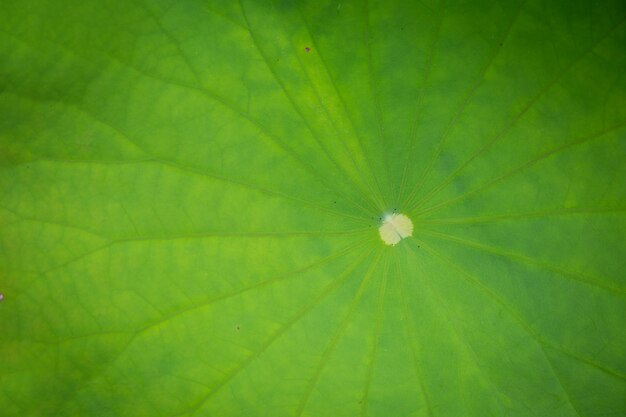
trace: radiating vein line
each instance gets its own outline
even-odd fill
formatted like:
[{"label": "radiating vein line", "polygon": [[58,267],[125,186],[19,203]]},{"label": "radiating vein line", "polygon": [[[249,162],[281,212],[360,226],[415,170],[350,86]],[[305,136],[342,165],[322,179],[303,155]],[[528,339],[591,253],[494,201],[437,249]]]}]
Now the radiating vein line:
[{"label": "radiating vein line", "polygon": [[243,24],[235,20],[229,16],[217,10],[212,7],[207,5],[206,2],[203,2],[203,6],[206,10],[212,14],[221,18],[242,29],[249,32],[249,28]]},{"label": "radiating vein line", "polygon": [[212,231],[196,233],[188,233],[165,235],[156,235],[136,236],[120,237],[113,240],[117,242],[131,242],[154,241],[182,240],[211,238],[222,237],[262,238],[274,238],[316,236],[328,237],[337,236],[345,236],[357,234],[373,230],[370,228],[362,228],[360,229],[329,231],[320,230],[320,231],[311,230],[293,231],[272,231],[244,232]]},{"label": "radiating vein line", "polygon": [[372,203],[372,213],[376,214],[378,209],[377,208],[375,199],[367,194],[368,191],[367,186],[372,187],[368,176],[358,177],[361,171],[346,141],[342,137],[334,119],[330,114],[325,103],[321,97],[317,88],[305,69],[304,71],[304,66],[298,54],[296,53],[297,60],[301,67],[303,67],[303,71],[312,89],[326,116],[336,133],[337,137],[343,146],[357,174],[357,178],[359,178],[360,182],[353,181],[361,193],[366,199],[368,201]]},{"label": "radiating vein line", "polygon": [[[199,88],[202,88],[203,84],[201,77],[196,68],[192,64],[187,55],[183,50],[180,41],[176,38],[173,35],[163,24],[160,17],[155,13],[144,3],[140,0],[138,1],[130,0],[135,4],[141,8],[152,20],[157,26],[157,27],[174,46],[177,53],[193,76]],[[168,7],[172,8],[177,3],[173,3]]]},{"label": "radiating vein line", "polygon": [[626,382],[626,375],[616,370],[607,367],[603,364],[600,364],[589,359],[579,355],[573,352],[569,351],[550,343],[544,342],[546,348],[554,350],[579,362],[583,363],[611,376],[624,382]]},{"label": "radiating vein line", "polygon": [[626,20],[622,19],[620,22],[609,30],[581,54],[577,56],[574,60],[554,77],[540,90],[534,95],[517,115],[499,131],[484,145],[468,159],[459,166],[450,176],[424,196],[421,200],[416,203],[412,210],[420,206],[449,185],[464,169],[481,155],[505,137],[516,125],[519,120],[548,92],[567,74],[579,63],[590,54],[622,24]]},{"label": "radiating vein line", "polygon": [[[109,240],[106,244],[102,245],[90,250],[83,253],[78,256],[71,258],[58,265],[43,271],[31,271],[39,276],[27,284],[30,289],[35,284],[41,280],[47,275],[52,272],[63,269],[72,264],[79,261],[89,257],[101,251],[109,248],[117,244],[131,242],[133,241],[132,237],[131,239],[127,239]],[[359,242],[359,245],[365,245],[372,242],[369,240],[364,240]]]},{"label": "radiating vein line", "polygon": [[[302,205],[340,217],[353,219],[363,223],[368,223],[372,221],[365,217],[356,216],[329,208],[299,197],[277,191],[272,190],[244,181],[232,179],[204,169],[195,168],[175,161],[162,159],[154,157],[149,159],[113,162],[114,165],[126,165],[149,164],[162,165],[171,169],[175,169],[182,172],[199,176],[221,182],[232,184],[270,196],[292,201]],[[60,163],[64,164],[109,165],[109,161],[104,162],[96,160],[60,160],[48,158],[37,158],[39,159],[29,161],[22,163],[25,165],[43,162]],[[15,166],[21,164],[12,164]]]},{"label": "radiating vein line", "polygon": [[33,164],[40,163],[53,163],[62,165],[65,164],[80,164],[106,166],[123,166],[140,164],[145,163],[153,163],[158,162],[153,158],[148,157],[140,159],[120,159],[116,160],[108,159],[97,159],[75,158],[71,157],[66,159],[52,158],[45,155],[32,153],[37,159],[24,160],[13,162],[4,168],[11,168],[23,166],[28,167]]},{"label": "radiating vein line", "polygon": [[108,237],[101,234],[91,229],[62,222],[51,220],[47,220],[39,219],[32,217],[22,215],[16,211],[7,207],[3,205],[0,205],[0,209],[7,211],[19,219],[11,224],[16,224],[22,222],[27,222],[45,224],[80,231],[80,232],[89,234],[98,238],[107,239]]},{"label": "radiating vein line", "polygon": [[[131,334],[118,352],[114,354],[111,360],[103,364],[99,360],[97,363],[99,365],[93,373],[81,381],[81,385],[75,389],[67,396],[55,404],[53,415],[63,415],[63,407],[67,405],[71,401],[77,398],[80,392],[87,388],[89,384],[103,374],[121,355],[131,344],[133,339],[133,338]],[[60,349],[59,347],[60,343],[58,343],[56,347],[57,353],[57,357],[59,354]],[[121,332],[108,332],[108,334],[125,334]],[[58,362],[58,358],[56,363],[55,361],[55,367]],[[73,339],[77,339],[80,337],[72,338]],[[54,369],[58,372],[58,369]]]},{"label": "radiating vein line", "polygon": [[373,328],[372,343],[373,343],[371,352],[369,356],[370,360],[367,366],[366,377],[363,394],[361,398],[361,404],[360,417],[366,417],[369,397],[375,367],[375,363],[378,357],[379,340],[381,335],[384,309],[387,283],[390,263],[389,257],[387,257],[384,268],[383,276],[381,280],[378,297],[376,313],[375,314],[375,322]]},{"label": "radiating vein line", "polygon": [[[344,193],[327,182],[324,176],[320,175],[318,171],[310,164],[303,159],[288,146],[278,137],[265,128],[255,119],[229,101],[209,90],[204,84],[199,74],[182,49],[178,41],[161,23],[157,16],[152,14],[152,17],[160,29],[174,44],[180,56],[195,78],[198,86],[196,90],[215,100],[240,116],[248,120],[267,137],[274,140],[274,142],[310,173],[315,178],[325,183],[327,187],[357,207],[363,209],[367,214],[371,211],[350,198]],[[317,143],[319,140],[291,98],[266,57],[260,48],[253,32],[249,30],[252,39],[256,48],[296,112],[298,113],[311,132]],[[239,1],[243,16],[248,26],[250,25],[240,0]],[[374,211],[370,213],[377,213]]]},{"label": "radiating vein line", "polygon": [[[296,197],[265,189],[252,184],[237,181],[211,174],[205,171],[183,166],[169,161],[154,159],[147,159],[143,160],[121,161],[107,161],[103,164],[124,165],[134,165],[144,163],[148,164],[152,163],[166,165],[188,173],[191,173],[212,179],[237,185],[269,196],[281,198],[297,202],[300,204],[308,206],[316,210],[326,212],[341,217],[357,220],[362,223],[369,223],[370,220],[327,208]],[[25,165],[46,162],[44,163],[76,164],[95,165],[102,164],[102,161],[82,160],[61,160],[46,158],[37,158],[39,159],[24,162]],[[54,224],[65,227],[78,229],[101,237],[108,237],[94,231],[84,228],[64,223],[57,222],[32,218],[26,218],[20,215],[6,207],[3,207],[8,211],[10,211],[22,219],[35,222]],[[313,231],[288,231],[284,232],[274,232],[285,234],[322,234],[337,235],[345,232],[343,231],[321,231],[317,232]],[[346,234],[360,230],[365,231],[367,228],[349,230],[345,231]],[[273,232],[259,232],[259,234],[269,235]],[[226,232],[217,232],[212,235],[217,235],[221,233],[227,236]],[[158,238],[167,238],[167,236],[162,236]],[[211,236],[211,233],[207,233],[206,236]],[[14,164],[11,166],[16,166],[21,164]],[[235,232],[229,235],[237,235]],[[202,236],[202,234],[198,234],[196,237]]]},{"label": "radiating vein line", "polygon": [[[337,196],[344,198],[345,196],[322,176],[308,163],[298,155],[277,136],[268,130],[249,114],[238,108],[233,104],[221,97],[204,86],[195,86],[164,79],[157,77],[118,59],[105,51],[99,51],[106,55],[109,59],[136,72],[144,77],[153,79],[166,84],[186,89],[195,91],[246,120],[260,132],[264,138],[269,139],[271,143],[277,147],[296,162],[310,174],[313,178],[322,183]],[[62,45],[48,39],[45,41],[54,45],[67,52],[84,60],[86,59],[75,52]],[[154,161],[167,162],[173,166],[181,166],[177,162],[166,160],[154,157]],[[139,146],[124,133],[123,137],[134,146]],[[27,42],[17,37],[12,33],[6,32],[8,34],[30,46]],[[368,210],[364,212],[368,217],[372,213]],[[236,181],[221,177],[225,181],[236,182]],[[140,148],[144,153],[148,154],[145,149]],[[349,198],[347,201],[353,204]],[[216,178],[220,176],[215,175]]]},{"label": "radiating vein line", "polygon": [[[210,297],[187,306],[177,311],[164,315],[142,327],[133,333],[110,361],[97,373],[92,375],[81,383],[81,387],[79,391],[85,388],[89,383],[97,378],[118,361],[122,356],[139,337],[147,332],[175,319],[180,316],[208,306],[220,301],[240,295],[246,292],[255,290],[293,277],[305,272],[309,272],[328,264],[341,257],[364,246],[364,243],[350,245],[335,253],[324,257],[303,267],[276,276],[276,277],[239,289],[235,291],[214,297]],[[94,335],[81,335],[74,338],[90,337]],[[349,274],[350,266],[344,274]],[[354,264],[355,269],[359,264]]]},{"label": "radiating vein line", "polygon": [[[578,411],[572,402],[568,392],[565,388],[556,371],[553,366],[549,357],[545,351],[546,347],[561,351],[553,345],[548,343],[537,334],[528,323],[497,294],[463,268],[461,267],[459,263],[444,256],[438,251],[426,244],[422,242],[421,247],[444,263],[450,266],[459,273],[462,277],[487,295],[488,298],[500,305],[503,309],[524,331],[535,343],[539,348],[549,367],[551,372],[555,377],[567,399],[576,413]],[[596,364],[594,364],[596,368],[612,376],[619,378],[623,380],[624,377],[607,368],[600,367]],[[570,353],[562,352],[570,355]],[[586,363],[588,361],[581,361]]]},{"label": "radiating vein line", "polygon": [[[51,103],[58,104],[66,108],[86,116],[97,124],[113,131],[125,143],[141,153],[146,157],[150,157],[146,150],[130,139],[128,135],[109,122],[100,118],[91,112],[85,109],[80,107],[76,104],[62,100],[58,98],[54,99],[48,98],[44,99],[39,97],[36,98],[16,92],[3,92],[4,95],[11,95],[23,100],[27,100],[33,103]],[[73,52],[62,47],[61,46],[49,41],[51,43],[72,54]],[[24,161],[13,165],[27,164],[30,161]],[[158,79],[161,83],[166,81]]]},{"label": "radiating vein line", "polygon": [[[369,83],[370,92],[372,96],[378,137],[381,145],[386,143],[384,131],[384,126],[382,118],[382,109],[379,94],[379,84],[375,75],[372,48],[372,37],[370,25],[370,21],[369,0],[363,0],[363,10],[364,14],[363,18],[365,31],[364,36],[365,49],[367,54],[366,65]],[[387,156],[384,152],[380,156],[386,171],[388,181],[391,181],[391,173]],[[391,183],[386,183],[389,191],[391,188]],[[379,182],[376,179],[376,185],[380,188]]]},{"label": "radiating vein line", "polygon": [[267,195],[297,202],[300,204],[308,206],[317,210],[322,211],[342,217],[357,220],[363,223],[367,223],[371,221],[366,217],[352,215],[322,206],[318,204],[302,198],[269,189],[250,183],[243,181],[225,177],[215,173],[211,173],[205,170],[198,169],[188,166],[182,165],[176,162],[160,159],[156,159],[155,161],[179,170],[197,175],[215,179],[220,181],[235,184],[250,189],[254,190]]},{"label": "radiating vein line", "polygon": [[559,209],[521,213],[499,214],[485,216],[453,218],[429,219],[421,219],[419,223],[426,224],[448,224],[452,225],[461,224],[488,223],[489,222],[524,219],[559,216],[578,215],[609,214],[619,214],[626,213],[626,207],[612,207],[602,208],[580,207],[564,207]]},{"label": "radiating vein line", "polygon": [[74,263],[86,258],[110,247],[116,243],[114,242],[110,241],[103,245],[98,246],[83,253],[75,257],[66,260],[60,264],[46,270],[42,271],[31,270],[26,272],[37,274],[37,278],[34,279],[27,283],[28,287],[31,287],[35,284],[41,280],[48,274],[55,271],[60,270]]},{"label": "radiating vein line", "polygon": [[554,273],[558,276],[580,283],[622,296],[626,293],[626,289],[599,282],[599,279],[562,268],[541,260],[536,260],[520,254],[503,250],[477,242],[453,236],[448,234],[425,229],[420,229],[421,234],[456,243],[460,245],[476,249],[491,254],[510,259],[527,266],[533,266]]},{"label": "radiating vein line", "polygon": [[78,341],[84,339],[101,337],[112,336],[132,336],[133,332],[129,331],[118,331],[112,330],[110,331],[106,331],[86,333],[63,338],[59,338],[52,340],[30,339],[30,341],[37,344],[46,345],[56,345]]},{"label": "radiating vein line", "polygon": [[[327,181],[324,176],[320,175],[315,168],[294,152],[291,148],[284,144],[282,140],[267,130],[261,125],[242,111],[239,111],[238,114],[247,119],[268,138],[272,139],[275,143],[295,161],[298,162],[314,178],[325,185],[330,190],[339,197],[343,198],[359,209],[364,211],[365,214],[369,215],[372,210],[364,209],[362,205],[358,204],[355,205],[355,202]],[[201,89],[200,92],[209,90]],[[171,165],[176,165],[173,161]],[[234,180],[230,180],[231,182],[235,182]]]},{"label": "radiating vein line", "polygon": [[[605,135],[626,125],[625,121],[595,133],[591,135],[562,145],[550,150],[544,152],[532,159],[509,171],[489,182],[479,187],[459,196],[435,205],[429,207],[419,212],[416,216],[422,216],[427,213],[434,211],[463,200],[475,194],[479,193],[488,189],[495,185],[520,173],[540,162],[555,155],[574,147],[585,144],[593,140],[602,139]],[[418,206],[412,208],[412,210],[416,209]]]},{"label": "radiating vein line", "polygon": [[[216,302],[239,295],[244,293],[294,276],[300,273],[313,270],[327,264],[340,257],[364,245],[355,244],[348,247],[343,250],[320,259],[302,268],[280,275],[276,277],[236,291],[206,300],[200,303],[185,308],[172,314],[162,317],[141,328],[133,334],[116,354],[114,358],[108,362],[106,366],[98,373],[93,375],[82,384],[82,387],[87,386],[88,382],[94,380],[106,370],[119,360],[119,359],[140,336],[148,331],[164,324],[183,314],[208,306]],[[359,264],[354,264],[355,269]],[[329,287],[336,283],[334,281]],[[346,275],[350,272],[346,272]]]},{"label": "radiating vein line", "polygon": [[[346,152],[355,170],[355,172],[361,174],[361,180],[364,186],[376,190],[376,186],[373,184],[371,176],[367,173],[363,173],[361,168],[352,154],[353,153],[344,137],[344,134],[340,132],[334,117],[332,117],[326,105],[319,92],[317,87],[311,78],[300,56],[297,52],[295,55],[310,85],[314,92],[316,97],[328,119],[333,127],[338,138]],[[334,83],[325,65],[324,59],[316,45],[314,45],[316,53],[319,57],[321,62],[325,69],[325,72],[332,85],[335,90],[335,94],[339,94],[339,93],[333,84]],[[304,23],[304,26],[307,31],[309,39],[313,45],[313,35],[310,31],[299,8],[298,11],[300,18]],[[372,195],[370,199],[374,204],[375,209],[380,210],[384,205],[381,194],[379,198],[378,207],[376,205],[376,198]]]},{"label": "radiating vein line", "polygon": [[205,394],[200,398],[186,411],[180,415],[187,414],[191,417],[195,415],[207,402],[211,398],[251,363],[259,357],[282,335],[318,305],[347,279],[354,270],[371,255],[371,251],[360,258],[353,265],[349,266],[343,274],[326,286],[322,293],[315,298],[296,313],[290,320],[285,323],[273,334],[263,344],[257,351],[250,355],[233,370],[227,374],[219,381]]},{"label": "radiating vein line", "polygon": [[548,355],[544,355],[548,364],[552,371],[552,372],[560,386],[568,402],[578,417],[582,417],[587,414],[581,412],[572,400],[572,398],[568,390],[566,389],[562,379],[557,371],[554,366]]},{"label": "radiating vein line", "polygon": [[[474,367],[483,380],[499,393],[502,394],[490,373],[485,371],[480,365],[480,362],[478,356],[471,343],[464,338],[462,330],[460,330],[455,322],[450,316],[448,312],[451,308],[442,308],[439,306],[445,304],[449,306],[449,304],[442,295],[435,285],[432,285],[428,279],[427,280],[423,280],[440,302],[438,303],[432,303],[440,310],[452,329],[455,335],[455,338],[462,350],[464,350],[471,359],[474,364]],[[417,246],[417,242],[414,238],[408,241],[408,248],[412,251],[415,257],[416,251],[414,246]],[[498,402],[501,407],[505,408],[500,397],[498,397]],[[487,374],[486,379],[481,375]]]},{"label": "radiating vein line", "polygon": [[189,174],[189,173],[218,181],[237,185],[243,188],[249,189],[271,197],[275,197],[292,201],[302,205],[310,207],[315,210],[320,211],[344,218],[348,218],[359,221],[361,223],[370,223],[371,219],[352,215],[316,204],[307,200],[287,194],[267,189],[253,184],[224,177],[217,174],[187,166],[172,161],[155,158],[142,160],[120,161],[107,161],[103,162],[98,160],[60,160],[48,158],[40,158],[18,164],[14,164],[11,166],[30,165],[43,162],[49,163],[72,164],[98,165],[102,164],[107,165],[117,165],[121,166],[126,165],[149,164],[163,165]]},{"label": "radiating vein line", "polygon": [[406,157],[399,189],[396,201],[400,201],[401,196],[402,196],[407,185],[408,176],[408,172],[416,141],[419,123],[424,111],[420,111],[425,91],[428,85],[436,56],[436,48],[441,36],[441,30],[443,23],[446,9],[445,4],[445,0],[439,0],[439,13],[431,31],[429,46],[427,54],[427,63],[423,81],[416,100],[416,111],[409,135],[409,144],[407,148]]},{"label": "radiating vein line", "polygon": [[460,105],[448,124],[447,124],[435,150],[420,180],[417,181],[411,192],[403,203],[403,207],[409,205],[426,181],[437,159],[441,153],[446,142],[450,134],[457,126],[460,118],[465,111],[471,100],[484,80],[486,74],[495,61],[511,31],[518,19],[525,4],[526,0],[522,0],[518,6],[515,13],[506,29],[505,30],[501,39],[497,44],[489,58],[479,73],[475,81],[470,87]]},{"label": "radiating vein line", "polygon": [[[239,0],[239,5],[244,19],[248,28],[248,31],[255,47],[264,61],[272,75],[275,79],[293,108],[305,124],[316,142],[328,158],[336,167],[341,174],[347,178],[350,178],[341,168],[336,161],[328,151],[321,143],[318,137],[300,110],[276,73],[274,68],[261,48],[255,35],[251,28],[250,24],[241,0]],[[180,48],[178,42],[176,42],[179,53],[195,76],[199,87],[203,91],[208,91],[202,82],[200,76],[191,64],[186,55]],[[327,185],[337,193],[356,206],[362,208],[366,213],[370,210],[353,200],[344,193],[337,189],[333,188],[324,181]],[[289,150],[304,167],[309,165],[279,139],[276,137],[280,143],[283,143],[282,147]],[[176,41],[160,23],[155,17],[159,26],[164,33]],[[311,167],[311,174],[319,178],[325,178],[321,175],[318,175],[317,171]],[[264,128],[263,132],[267,134],[271,133]],[[363,192],[363,196],[368,199],[367,193]],[[236,108],[232,104],[231,108]],[[242,110],[239,114],[244,114]],[[376,214],[375,209],[372,213]]]},{"label": "radiating vein line", "polygon": [[313,271],[330,263],[358,249],[367,246],[364,242],[350,245],[335,253],[319,259],[307,265],[278,275],[272,278],[261,281],[238,289],[230,292],[211,297],[207,297],[197,301],[181,309],[162,316],[146,325],[141,328],[137,333],[140,334],[144,333],[151,329],[159,327],[166,323],[173,321],[176,318],[209,306],[221,301],[252,291],[292,278],[300,274]]},{"label": "radiating vein line", "polygon": [[[626,375],[573,353],[563,349],[547,341],[538,335],[529,323],[521,317],[515,309],[511,308],[501,296],[461,266],[459,262],[451,259],[443,255],[440,251],[435,249],[430,245],[420,240],[420,247],[432,255],[458,272],[463,278],[482,291],[491,299],[501,306],[507,314],[517,322],[520,326],[537,344],[541,349],[548,348],[555,350],[563,354],[595,368],[620,380],[626,381]],[[547,353],[543,352],[544,356]]]},{"label": "radiating vein line", "polygon": [[[371,200],[366,191],[362,189],[359,183],[352,179],[348,172],[344,170],[324,144],[310,124],[308,120],[304,115],[302,111],[296,103],[279,76],[264,51],[261,47],[257,37],[253,31],[245,9],[242,3],[242,0],[238,0],[244,18],[248,27],[250,27],[249,34],[256,49],[263,60],[266,66],[279,86],[295,112],[296,112],[307,128],[318,146],[331,163],[335,166],[339,173],[350,181],[360,191],[366,202]],[[344,198],[366,211],[370,210],[370,213],[376,215],[375,204],[372,202],[374,209],[364,207],[359,203],[351,200],[344,194]]]},{"label": "radiating vein line", "polygon": [[411,349],[414,372],[424,399],[428,415],[434,417],[433,410],[430,397],[427,391],[422,372],[415,342],[415,336],[412,329],[413,324],[410,315],[406,298],[407,292],[406,287],[404,283],[403,274],[400,268],[398,256],[394,257],[396,268],[396,275],[398,279],[400,290],[400,304],[402,311],[405,331]]},{"label": "radiating vein line", "polygon": [[379,248],[377,256],[372,261],[360,284],[358,289],[353,298],[346,314],[335,331],[332,338],[323,353],[321,359],[316,368],[313,376],[305,389],[304,395],[301,399],[295,412],[296,417],[301,417],[305,407],[309,400],[314,388],[318,382],[322,372],[329,360],[340,339],[342,338],[347,328],[351,318],[360,301],[374,271],[378,265],[382,253]]},{"label": "radiating vein line", "polygon": [[[335,120],[331,115],[315,84],[311,78],[298,52],[293,55],[295,56],[302,71],[309,83],[314,93],[316,98],[328,120],[333,127],[338,138],[346,152],[355,170],[358,175],[361,171],[346,141],[344,140]],[[358,186],[362,185],[367,188],[372,186],[371,181],[368,175],[359,177],[360,181],[358,184],[355,180],[354,184]],[[363,190],[365,197],[373,203],[375,211],[377,209],[375,200],[373,196],[368,197],[368,189]],[[304,21],[304,19],[299,9],[300,19]],[[308,31],[309,39],[312,39],[312,34]],[[331,153],[324,147],[325,152]],[[341,170],[337,162],[336,165]],[[319,51],[316,51],[318,55],[319,57]],[[275,6],[275,2],[271,4]],[[307,30],[309,28],[304,25]],[[318,145],[322,146],[321,143]],[[320,55],[320,60],[322,59]]]},{"label": "radiating vein line", "polygon": [[376,187],[378,193],[382,204],[379,208],[381,212],[387,209],[387,204],[384,200],[384,196],[381,188],[378,182],[373,168],[373,164],[369,160],[363,141],[357,130],[356,125],[352,117],[344,98],[339,89],[327,63],[313,35],[308,22],[304,16],[301,9],[298,9],[305,28],[317,53],[334,90],[340,102],[344,112],[351,127],[356,143],[365,162],[364,162]]}]

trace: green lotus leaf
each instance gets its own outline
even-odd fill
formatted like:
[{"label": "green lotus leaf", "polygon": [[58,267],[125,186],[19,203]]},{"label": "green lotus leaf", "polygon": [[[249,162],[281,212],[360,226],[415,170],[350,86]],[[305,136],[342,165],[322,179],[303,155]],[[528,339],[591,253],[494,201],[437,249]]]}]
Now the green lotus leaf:
[{"label": "green lotus leaf", "polygon": [[0,415],[10,417],[60,416],[131,417],[346,417],[625,416],[626,412],[626,10],[624,1],[296,0],[150,0],[0,1]]}]

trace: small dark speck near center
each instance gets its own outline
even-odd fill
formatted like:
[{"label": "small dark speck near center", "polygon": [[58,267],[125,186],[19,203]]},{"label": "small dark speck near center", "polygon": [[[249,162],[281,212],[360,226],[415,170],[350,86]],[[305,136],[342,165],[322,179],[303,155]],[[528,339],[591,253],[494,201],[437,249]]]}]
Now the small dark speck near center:
[{"label": "small dark speck near center", "polygon": [[309,47],[305,47],[305,50],[307,53],[310,52],[310,48]]}]

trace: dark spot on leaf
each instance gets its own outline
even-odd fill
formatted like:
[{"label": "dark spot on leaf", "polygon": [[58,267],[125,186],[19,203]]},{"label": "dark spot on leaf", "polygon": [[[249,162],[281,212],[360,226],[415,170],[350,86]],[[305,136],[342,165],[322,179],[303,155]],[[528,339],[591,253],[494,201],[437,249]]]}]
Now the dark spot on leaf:
[{"label": "dark spot on leaf", "polygon": [[239,331],[240,330],[240,326],[238,325],[236,325],[236,330]]},{"label": "dark spot on leaf", "polygon": [[305,47],[305,50],[307,53],[310,52],[310,48],[309,47]]}]

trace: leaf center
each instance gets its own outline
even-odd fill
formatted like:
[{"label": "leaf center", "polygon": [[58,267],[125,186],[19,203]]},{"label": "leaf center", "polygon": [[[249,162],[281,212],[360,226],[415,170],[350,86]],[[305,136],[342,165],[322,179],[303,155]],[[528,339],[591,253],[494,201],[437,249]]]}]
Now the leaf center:
[{"label": "leaf center", "polygon": [[393,213],[384,215],[382,224],[379,228],[379,233],[381,238],[385,244],[394,246],[402,239],[412,236],[413,230],[413,222],[404,214]]}]

